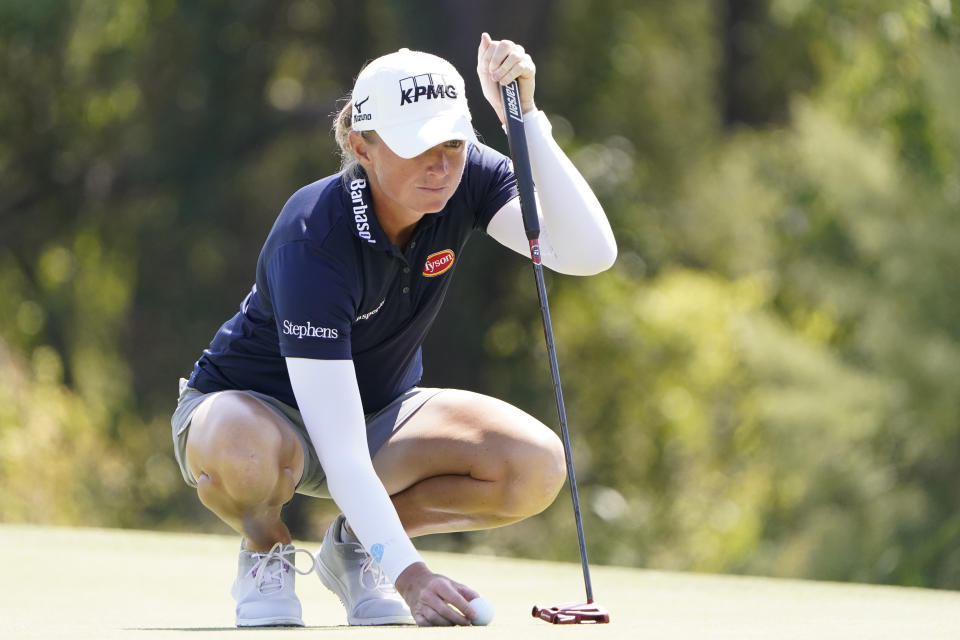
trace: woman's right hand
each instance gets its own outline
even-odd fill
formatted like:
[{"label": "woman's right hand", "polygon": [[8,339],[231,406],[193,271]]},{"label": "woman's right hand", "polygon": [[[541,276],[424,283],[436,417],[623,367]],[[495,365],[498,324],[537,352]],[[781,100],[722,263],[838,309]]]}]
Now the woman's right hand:
[{"label": "woman's right hand", "polygon": [[431,572],[424,563],[418,562],[407,567],[396,579],[395,586],[408,605],[415,621],[420,626],[439,626],[470,625],[476,614],[470,606],[469,601],[480,596],[476,591],[439,574]]},{"label": "woman's right hand", "polygon": [[509,40],[494,41],[485,31],[481,36],[481,41],[478,48],[478,63],[477,70],[483,93],[500,120],[501,124],[505,124],[500,86],[509,84],[512,80],[517,79],[520,94],[521,110],[524,114],[536,109],[534,101],[536,67],[531,57],[522,46]]}]

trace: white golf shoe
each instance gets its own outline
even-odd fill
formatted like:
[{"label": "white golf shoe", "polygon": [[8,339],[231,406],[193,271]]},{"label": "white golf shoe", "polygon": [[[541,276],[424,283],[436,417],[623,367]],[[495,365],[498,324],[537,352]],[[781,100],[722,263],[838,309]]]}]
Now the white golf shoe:
[{"label": "white golf shoe", "polygon": [[323,584],[337,595],[345,607],[349,625],[370,625],[415,624],[408,607],[373,557],[357,542],[343,542],[341,532],[345,518],[341,513],[327,531],[320,550],[316,557],[316,570]]},{"label": "white golf shoe", "polygon": [[[295,592],[295,577],[297,573],[304,575],[311,573],[314,568],[313,556],[309,551],[277,542],[268,552],[260,552],[241,550],[238,563],[238,575],[230,591],[236,602],[236,627],[281,626],[303,626],[301,604]],[[309,570],[302,571],[296,568],[294,560],[297,552],[306,553],[311,559],[311,566]]]}]

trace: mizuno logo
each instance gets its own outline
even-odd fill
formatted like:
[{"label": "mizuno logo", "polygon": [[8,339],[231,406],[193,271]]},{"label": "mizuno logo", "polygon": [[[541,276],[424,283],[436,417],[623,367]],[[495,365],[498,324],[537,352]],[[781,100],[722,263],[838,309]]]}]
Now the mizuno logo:
[{"label": "mizuno logo", "polygon": [[441,98],[456,99],[457,95],[456,86],[447,83],[443,75],[431,73],[408,77],[400,80],[400,106],[417,102],[422,98],[428,100]]},{"label": "mizuno logo", "polygon": [[353,122],[355,123],[363,121],[367,121],[372,120],[372,114],[368,113],[362,113],[362,105],[369,100],[369,96],[353,104],[356,111],[353,117]]}]

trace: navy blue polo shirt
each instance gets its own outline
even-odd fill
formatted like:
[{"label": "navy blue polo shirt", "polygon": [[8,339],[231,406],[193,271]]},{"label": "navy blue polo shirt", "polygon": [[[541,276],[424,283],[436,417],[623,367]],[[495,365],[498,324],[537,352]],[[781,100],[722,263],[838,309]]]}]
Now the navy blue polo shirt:
[{"label": "navy blue polo shirt", "polygon": [[231,389],[254,389],[296,407],[284,358],[353,359],[365,414],[378,410],[421,380],[422,372],[421,346],[439,310],[467,240],[475,230],[484,231],[492,216],[518,193],[509,159],[488,147],[470,145],[460,185],[441,212],[424,215],[403,250],[392,244],[383,232],[374,213],[366,179],[348,180],[338,173],[302,188],[289,199],[276,221],[260,253],[255,284],[236,314],[222,326],[195,366],[189,384],[203,392]]}]

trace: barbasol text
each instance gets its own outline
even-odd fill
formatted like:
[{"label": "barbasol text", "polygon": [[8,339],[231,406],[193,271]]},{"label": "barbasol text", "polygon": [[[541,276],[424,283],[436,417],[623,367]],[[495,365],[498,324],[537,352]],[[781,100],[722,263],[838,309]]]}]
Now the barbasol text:
[{"label": "barbasol text", "polygon": [[309,338],[336,339],[339,337],[338,328],[332,328],[316,326],[312,325],[308,320],[306,324],[295,324],[287,320],[283,320],[283,334],[297,337],[298,339]]},{"label": "barbasol text", "polygon": [[353,212],[357,231],[359,236],[365,239],[371,244],[376,244],[376,240],[372,238],[370,224],[367,212],[368,206],[364,201],[363,192],[367,185],[365,179],[355,179],[350,182],[349,186],[351,199],[353,203]]}]

